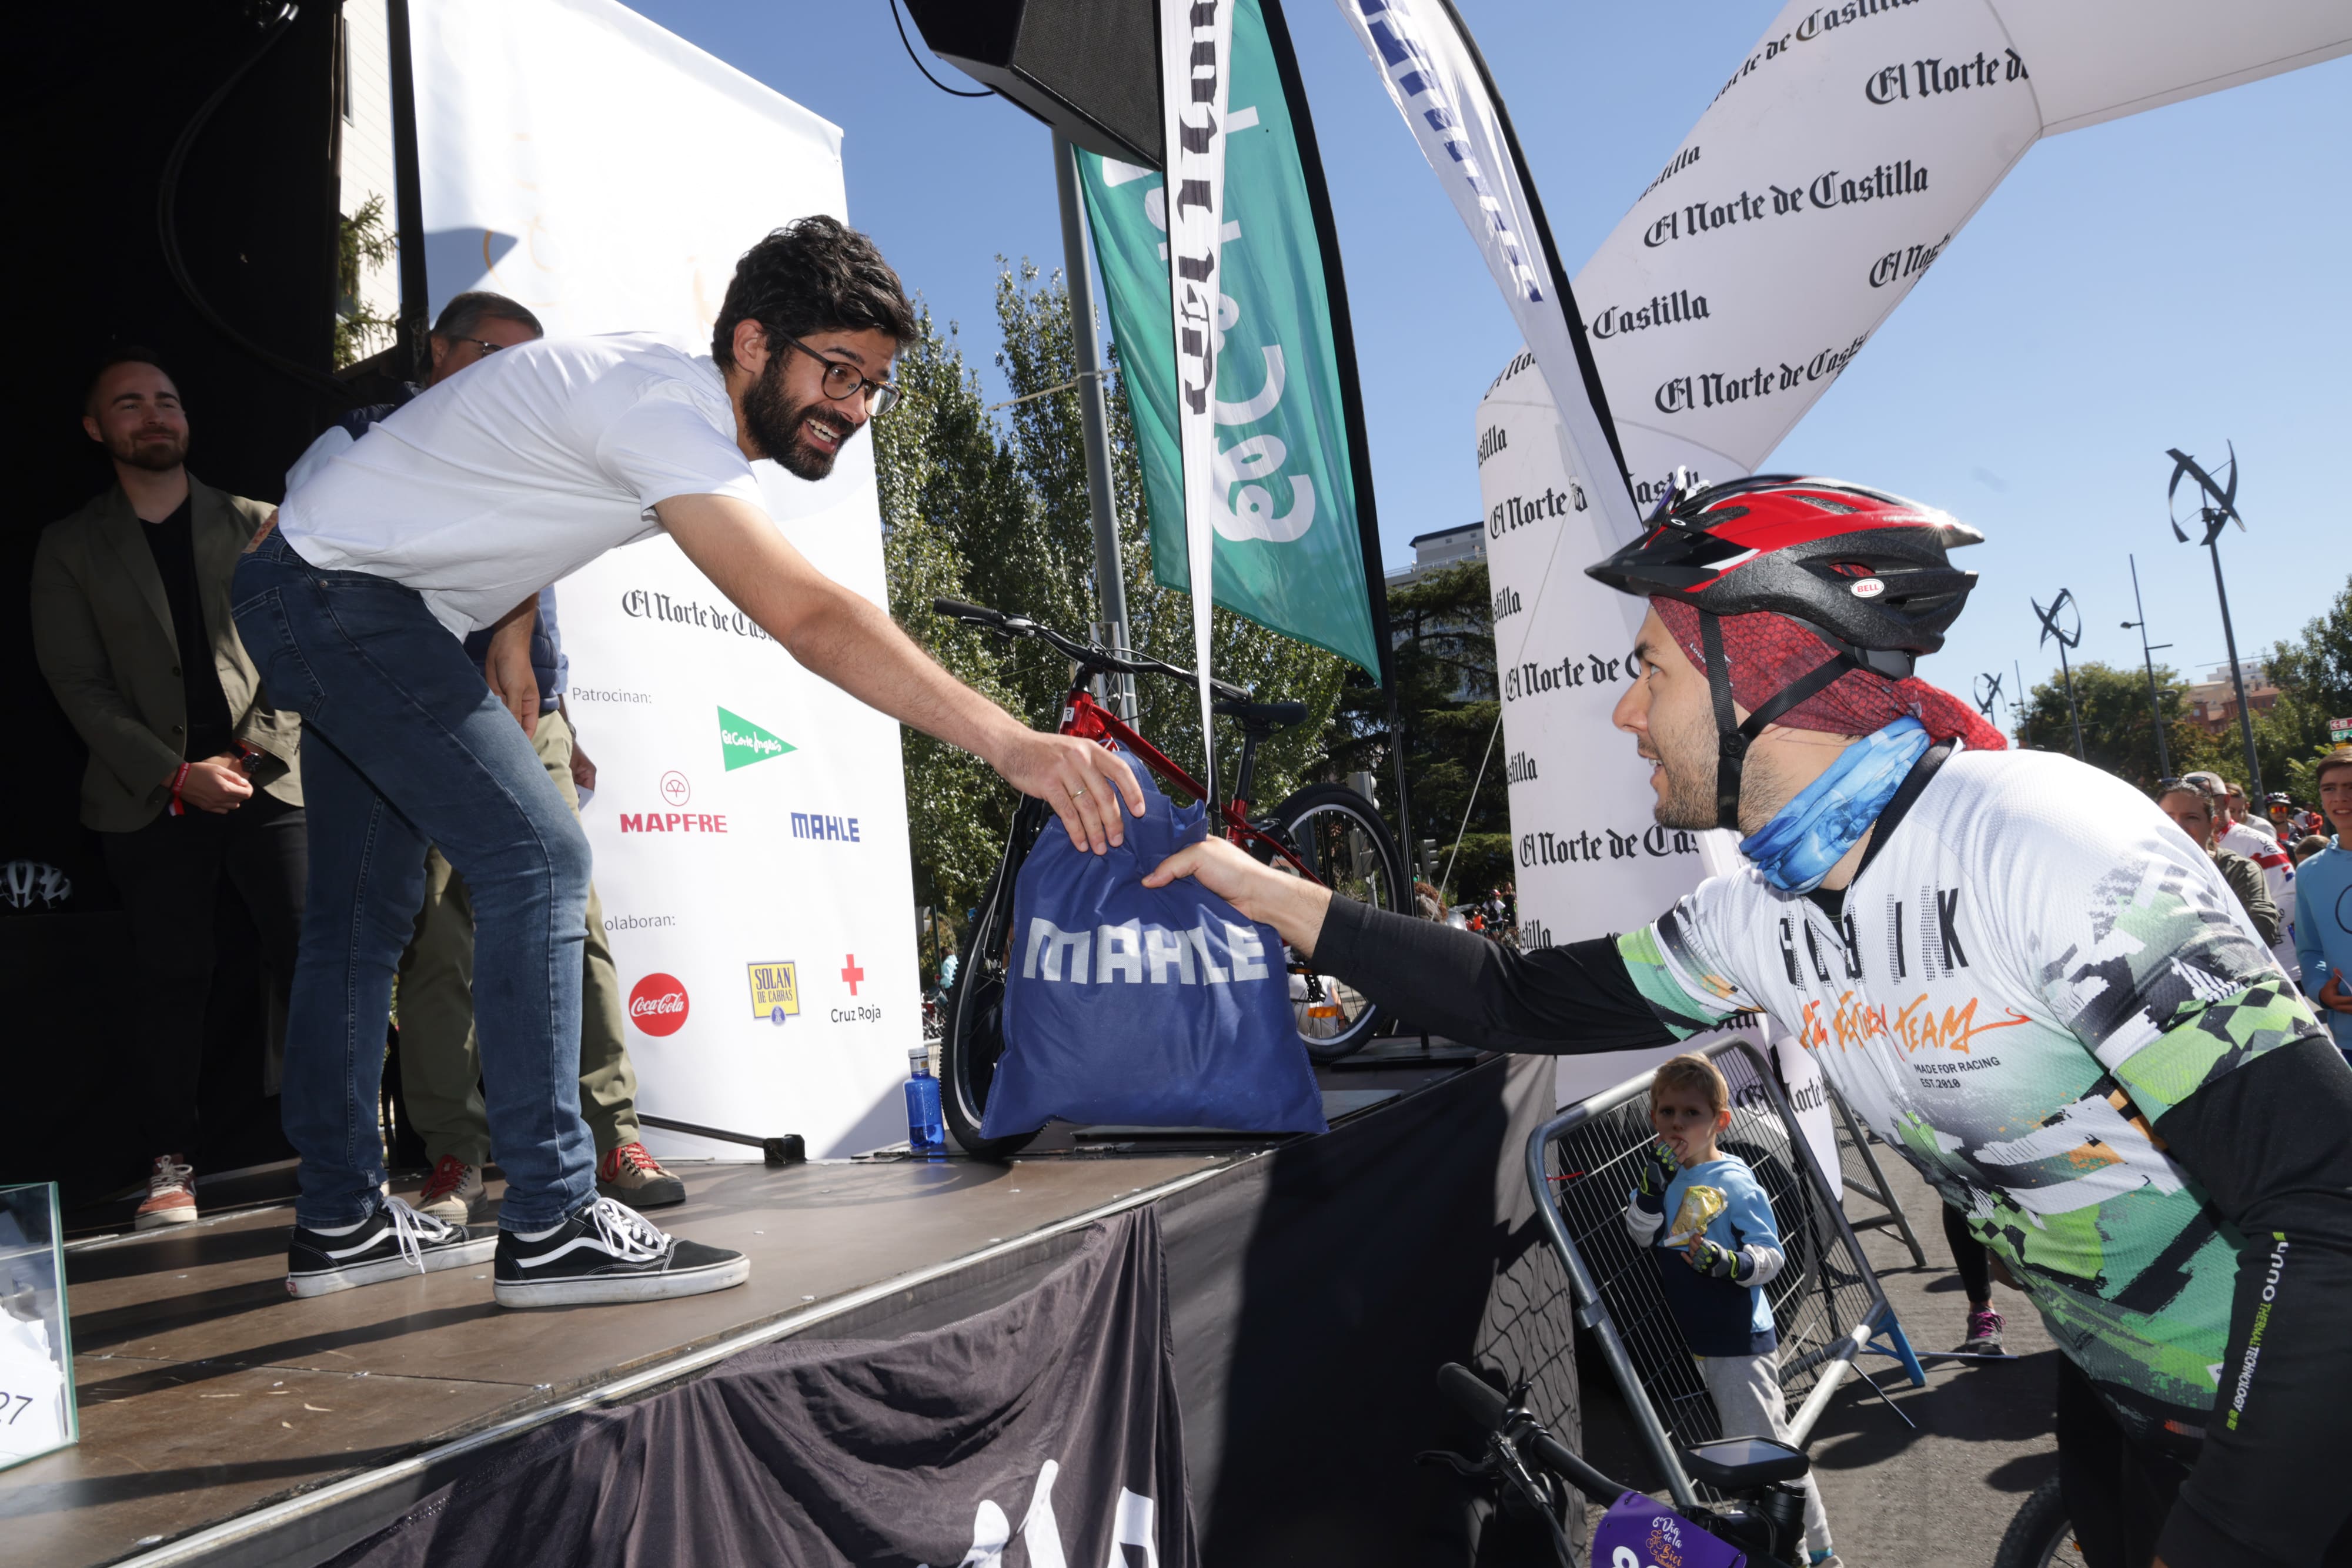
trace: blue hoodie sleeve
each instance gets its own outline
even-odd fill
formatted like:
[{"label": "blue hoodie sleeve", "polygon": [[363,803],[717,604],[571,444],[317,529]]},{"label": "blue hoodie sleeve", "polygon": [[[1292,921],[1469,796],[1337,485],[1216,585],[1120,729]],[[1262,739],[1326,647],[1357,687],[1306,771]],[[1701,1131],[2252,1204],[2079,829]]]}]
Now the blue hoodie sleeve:
[{"label": "blue hoodie sleeve", "polygon": [[1743,1282],[1761,1286],[1773,1281],[1785,1266],[1785,1257],[1778,1232],[1777,1222],[1765,1192],[1746,1165],[1740,1164],[1723,1176],[1727,1206],[1723,1219],[1731,1227],[1733,1249],[1746,1253],[1754,1267],[1754,1273]]}]

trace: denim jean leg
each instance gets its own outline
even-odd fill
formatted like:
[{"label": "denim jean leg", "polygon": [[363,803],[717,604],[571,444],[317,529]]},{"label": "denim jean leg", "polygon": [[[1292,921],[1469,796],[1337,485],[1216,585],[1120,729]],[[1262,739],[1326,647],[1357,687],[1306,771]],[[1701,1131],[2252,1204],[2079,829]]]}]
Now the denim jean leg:
[{"label": "denim jean leg", "polygon": [[302,935],[289,1000],[282,1113],[286,1134],[300,1155],[298,1220],[310,1226],[350,1224],[374,1207],[384,1175],[378,1109],[394,973],[423,894],[425,842],[315,726],[303,741],[302,775],[311,838]]}]

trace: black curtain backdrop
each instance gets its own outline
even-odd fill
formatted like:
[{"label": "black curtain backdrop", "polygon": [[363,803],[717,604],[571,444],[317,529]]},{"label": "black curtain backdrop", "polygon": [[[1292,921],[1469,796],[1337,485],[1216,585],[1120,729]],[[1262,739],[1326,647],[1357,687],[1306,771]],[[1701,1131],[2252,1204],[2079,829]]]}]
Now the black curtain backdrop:
[{"label": "black curtain backdrop", "polygon": [[[1039,1296],[1102,1301],[1102,1238],[1148,1225],[1164,1269],[1164,1309],[1199,1561],[1214,1568],[1285,1564],[1504,1564],[1542,1560],[1524,1521],[1495,1522],[1464,1481],[1412,1462],[1423,1448],[1476,1448],[1479,1439],[1436,1402],[1434,1371],[1445,1360],[1475,1364],[1501,1385],[1533,1379],[1529,1402],[1568,1440],[1579,1439],[1578,1393],[1565,1277],[1540,1236],[1522,1174],[1526,1139],[1551,1112],[1552,1062],[1496,1058],[1400,1103],[1229,1170],[1145,1210],[892,1295],[635,1404],[561,1422],[507,1448],[446,1462],[396,1495],[365,1497],[300,1527],[305,1540],[258,1542],[241,1562],[310,1563],[348,1542],[334,1568],[474,1568],[475,1564],[835,1562],[791,1533],[763,1556],[717,1551],[707,1515],[723,1509],[770,1522],[867,1485],[902,1508],[931,1507],[899,1472],[1004,1477],[937,1490],[958,1504],[938,1527],[957,1538],[941,1568],[967,1551],[977,1497],[995,1501],[1013,1527],[1004,1568],[1031,1568],[1019,1531],[1045,1449],[1018,1463],[971,1469],[959,1410],[994,1398],[1012,1426],[1029,1420],[1014,1385],[1040,1397],[1066,1385],[1035,1375],[1034,1335],[1065,1333],[1066,1319]],[[1053,1488],[1067,1563],[1099,1547],[1061,1504],[1097,1485],[1073,1478]],[[865,1519],[835,1511],[836,1541],[871,1545]],[[1170,1415],[1157,1396],[1120,1432]],[[1082,1263],[1098,1283],[1073,1294],[1068,1271]],[[831,1424],[822,1443],[809,1447],[812,1411]],[[866,1561],[907,1565],[918,1560],[875,1552]],[[1098,1374],[1067,1386],[1110,1387]]]},{"label": "black curtain backdrop", "polygon": [[[188,120],[264,37],[247,0],[132,0],[123,5],[19,6],[8,23],[7,202],[12,222],[11,333],[17,382],[5,438],[17,499],[0,528],[0,726],[12,766],[0,770],[0,862],[26,858],[62,868],[75,885],[66,914],[23,916],[0,909],[0,989],[10,998],[26,1073],[17,1091],[38,1112],[0,1158],[0,1179],[65,1179],[76,1194],[126,1179],[152,1151],[115,1148],[104,1098],[118,1050],[138,1021],[118,1004],[128,972],[127,942],[94,838],[78,824],[76,793],[86,753],[37,671],[24,605],[38,531],[112,483],[110,469],[79,427],[81,396],[94,361],[114,344],[142,342],[168,358],[192,420],[191,469],[212,485],[262,500],[278,499],[283,472],[335,407],[331,397],[262,365],[206,324],[167,270],[157,235],[158,191],[164,164]],[[248,338],[322,374],[330,369],[335,306],[337,3],[306,0],[285,34],[216,111],[189,156],[178,190],[178,234],[188,270],[211,305]],[[280,1154],[272,1105],[261,1103],[260,1009],[242,992],[217,1008],[205,1111],[218,1136],[213,1165]],[[250,936],[234,917],[224,933],[223,986],[251,971]]]}]

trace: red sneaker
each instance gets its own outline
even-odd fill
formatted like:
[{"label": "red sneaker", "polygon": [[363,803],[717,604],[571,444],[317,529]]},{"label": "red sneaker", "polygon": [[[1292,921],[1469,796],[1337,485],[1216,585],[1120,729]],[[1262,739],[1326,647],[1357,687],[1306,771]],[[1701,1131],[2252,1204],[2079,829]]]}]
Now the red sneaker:
[{"label": "red sneaker", "polygon": [[194,1186],[192,1166],[184,1163],[176,1153],[155,1157],[148,1184],[148,1196],[136,1210],[135,1229],[142,1231],[193,1222],[199,1218]]},{"label": "red sneaker", "polygon": [[682,1181],[658,1165],[640,1143],[633,1141],[607,1152],[598,1166],[598,1193],[638,1210],[679,1205],[687,1197]]}]

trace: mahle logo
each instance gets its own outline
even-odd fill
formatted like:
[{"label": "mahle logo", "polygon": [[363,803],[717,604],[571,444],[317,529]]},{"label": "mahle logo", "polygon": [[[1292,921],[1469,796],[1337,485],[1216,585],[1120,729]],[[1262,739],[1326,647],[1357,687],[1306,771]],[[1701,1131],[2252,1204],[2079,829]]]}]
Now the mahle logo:
[{"label": "mahle logo", "polygon": [[718,712],[725,771],[730,771],[793,751],[797,748],[759,726],[720,706]]}]

